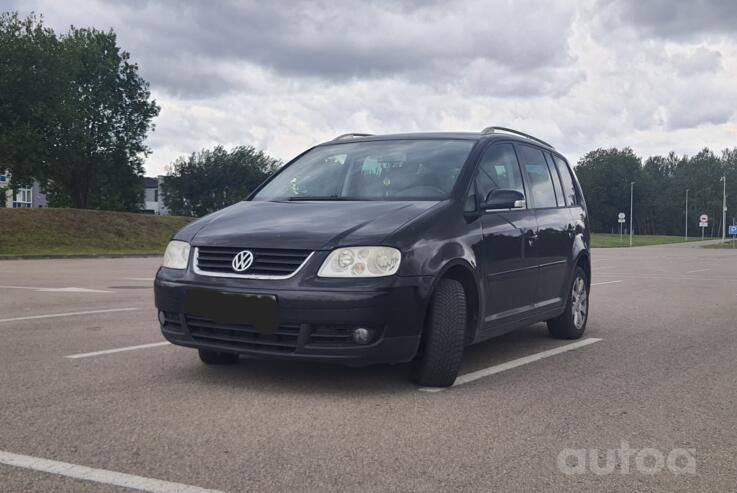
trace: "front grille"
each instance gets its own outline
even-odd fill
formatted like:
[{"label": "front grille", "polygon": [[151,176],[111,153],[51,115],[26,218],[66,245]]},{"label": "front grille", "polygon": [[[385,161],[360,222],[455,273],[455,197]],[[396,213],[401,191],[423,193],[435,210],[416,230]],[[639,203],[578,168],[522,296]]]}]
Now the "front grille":
[{"label": "front grille", "polygon": [[276,277],[288,277],[295,273],[306,260],[312,252],[308,250],[284,249],[248,249],[254,256],[253,263],[246,271],[240,272],[233,270],[232,263],[234,256],[245,248],[223,247],[197,247],[196,268],[206,274],[211,273],[215,275],[257,276]]},{"label": "front grille", "polygon": [[255,327],[248,325],[230,325],[218,323],[207,319],[186,315],[186,323],[193,340],[201,342],[236,348],[274,352],[294,352],[297,346],[300,329],[299,325],[282,325],[274,334],[262,334]]}]

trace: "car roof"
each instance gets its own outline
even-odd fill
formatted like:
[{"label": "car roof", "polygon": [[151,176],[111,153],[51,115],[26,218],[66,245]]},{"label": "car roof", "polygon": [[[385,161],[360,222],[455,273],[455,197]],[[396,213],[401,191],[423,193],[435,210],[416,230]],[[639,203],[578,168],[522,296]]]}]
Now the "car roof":
[{"label": "car roof", "polygon": [[510,133],[459,132],[416,132],[412,133],[387,134],[379,135],[353,134],[347,134],[330,141],[325,142],[319,145],[328,145],[349,143],[392,140],[433,140],[454,139],[480,141],[501,140],[511,140],[536,145],[550,150],[555,151],[553,147],[536,140],[522,136]]}]

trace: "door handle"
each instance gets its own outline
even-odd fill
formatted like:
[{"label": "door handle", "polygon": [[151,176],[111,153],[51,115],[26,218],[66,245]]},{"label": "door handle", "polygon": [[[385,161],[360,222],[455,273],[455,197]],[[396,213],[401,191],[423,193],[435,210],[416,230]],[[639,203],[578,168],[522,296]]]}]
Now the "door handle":
[{"label": "door handle", "polygon": [[537,233],[531,230],[528,230],[525,235],[527,239],[528,245],[532,247],[535,242],[539,237]]}]

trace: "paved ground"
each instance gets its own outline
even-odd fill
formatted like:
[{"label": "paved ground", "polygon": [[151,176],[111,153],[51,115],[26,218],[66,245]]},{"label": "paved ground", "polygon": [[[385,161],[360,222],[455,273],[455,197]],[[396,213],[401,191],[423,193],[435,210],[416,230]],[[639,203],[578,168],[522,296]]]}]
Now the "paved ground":
[{"label": "paved ground", "polygon": [[[144,488],[156,479],[178,483],[170,491],[186,491],[183,484],[224,491],[420,490],[525,491],[734,491],[737,487],[737,251],[672,246],[595,250],[592,307],[587,336],[600,341],[436,393],[422,392],[408,382],[406,366],[353,369],[245,359],[235,367],[203,367],[192,350],[166,345],[75,359],[64,356],[162,341],[152,305],[151,285],[157,258],[0,261],[0,491],[121,491],[119,472],[137,476]],[[568,344],[548,338],[544,325],[537,325],[469,349],[461,372],[465,374]],[[594,449],[605,467],[607,451],[623,447],[654,449],[625,460],[630,470],[624,475],[620,464],[612,474],[594,474],[590,458],[581,462],[573,449]],[[102,484],[28,468],[94,475]],[[84,472],[65,465],[50,466],[33,458],[61,461],[102,471]],[[582,474],[564,474],[557,463],[561,456]],[[658,454],[679,460],[656,473]],[[7,465],[9,454],[20,454],[19,467]],[[695,474],[689,473],[689,456],[695,461]],[[78,315],[27,318],[73,312]],[[97,291],[54,290],[71,287]],[[83,313],[111,309],[128,311]]]}]

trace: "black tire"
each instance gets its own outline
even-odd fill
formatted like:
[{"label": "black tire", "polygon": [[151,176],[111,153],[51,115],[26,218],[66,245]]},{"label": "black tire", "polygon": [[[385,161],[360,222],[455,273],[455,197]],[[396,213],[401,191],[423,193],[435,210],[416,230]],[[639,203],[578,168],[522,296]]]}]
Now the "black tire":
[{"label": "black tire", "polygon": [[238,354],[213,351],[209,350],[199,349],[199,357],[202,362],[208,365],[231,365],[237,363],[239,359]]},{"label": "black tire", "polygon": [[[547,321],[547,325],[551,336],[561,339],[577,339],[581,337],[585,331],[588,318],[589,308],[589,284],[587,276],[585,272],[581,267],[577,267],[574,273],[573,279],[567,291],[568,295],[565,311],[558,317]],[[582,303],[580,300],[580,290],[582,286],[584,297]]]},{"label": "black tire", "polygon": [[467,307],[465,291],[461,283],[451,279],[441,279],[434,293],[420,351],[412,364],[412,380],[420,386],[447,387],[452,385],[458,373],[463,354],[467,316]]}]

